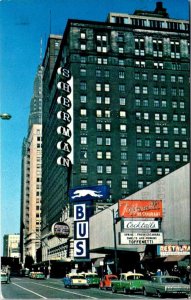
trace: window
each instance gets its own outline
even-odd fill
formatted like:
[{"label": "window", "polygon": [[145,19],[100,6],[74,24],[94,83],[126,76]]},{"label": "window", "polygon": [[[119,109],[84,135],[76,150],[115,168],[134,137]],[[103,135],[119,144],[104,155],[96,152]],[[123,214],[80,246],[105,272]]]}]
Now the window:
[{"label": "window", "polygon": [[105,104],[110,104],[110,97],[105,97]]},{"label": "window", "polygon": [[86,103],[87,101],[87,96],[85,95],[81,95],[80,98],[80,102],[82,103]]},{"label": "window", "polygon": [[80,127],[80,129],[85,131],[86,129],[87,131],[87,123],[83,122],[81,122]]},{"label": "window", "polygon": [[145,159],[146,161],[150,161],[151,159],[151,154],[149,153],[145,153]]},{"label": "window", "polygon": [[169,174],[170,170],[170,168],[165,168],[165,175]]},{"label": "window", "polygon": [[102,100],[102,97],[100,96],[96,96],[96,102],[97,104],[101,104]]},{"label": "window", "polygon": [[126,180],[122,180],[121,183],[121,187],[124,188],[128,188],[128,181]]},{"label": "window", "polygon": [[127,160],[127,152],[121,152],[121,160]]},{"label": "window", "polygon": [[103,140],[102,137],[97,137],[97,145],[102,145],[103,144]]},{"label": "window", "polygon": [[168,148],[169,146],[169,142],[166,140],[163,141],[164,148]]},{"label": "window", "polygon": [[135,86],[135,94],[140,94],[140,86]]},{"label": "window", "polygon": [[156,126],[158,127],[155,127],[155,133],[160,134],[161,130],[160,127]]},{"label": "window", "polygon": [[159,88],[158,87],[154,87],[153,89],[153,93],[154,95],[158,95],[159,93]]},{"label": "window", "polygon": [[105,144],[108,146],[112,145],[111,144],[111,137],[110,139],[109,137],[105,139]]},{"label": "window", "polygon": [[125,74],[124,71],[119,71],[119,78],[124,79],[125,78]]},{"label": "window", "polygon": [[153,74],[153,81],[158,81],[158,75],[157,74]]},{"label": "window", "polygon": [[137,71],[134,75],[135,80],[139,80],[140,78],[140,73],[137,73]]},{"label": "window", "polygon": [[161,147],[161,140],[156,140],[156,147]]},{"label": "window", "polygon": [[103,173],[103,166],[102,165],[98,165],[97,168],[97,173],[99,174]]},{"label": "window", "polygon": [[183,162],[187,162],[188,160],[188,155],[184,154],[183,157]]},{"label": "window", "polygon": [[143,86],[143,92],[142,90],[143,94],[148,94],[148,87],[147,86]]},{"label": "window", "polygon": [[187,131],[186,132],[186,128],[181,128],[181,133],[182,135],[186,135]]},{"label": "window", "polygon": [[146,81],[148,80],[148,74],[147,73],[143,73],[142,75],[142,79]]},{"label": "window", "polygon": [[111,174],[112,170],[112,166],[106,166],[106,174]]},{"label": "window", "polygon": [[168,127],[163,127],[163,134],[168,134]]},{"label": "window", "polygon": [[120,66],[124,66],[125,64],[123,59],[119,59],[118,62],[118,63]]},{"label": "window", "polygon": [[143,173],[143,167],[138,167],[137,170],[138,175],[142,175]]},{"label": "window", "polygon": [[180,117],[180,121],[185,122],[186,120],[186,116],[185,115],[181,115]]},{"label": "window", "polygon": [[87,88],[86,82],[82,81],[80,83],[80,90],[86,90]]},{"label": "window", "polygon": [[121,146],[127,146],[127,139],[125,138],[121,138],[120,141]]},{"label": "window", "polygon": [[123,84],[119,84],[119,92],[125,92],[125,85]]},{"label": "window", "polygon": [[101,91],[101,83],[96,83],[96,91]]},{"label": "window", "polygon": [[169,154],[164,154],[164,161],[169,161]]},{"label": "window", "polygon": [[182,141],[182,148],[187,148],[187,142],[186,141]]},{"label": "window", "polygon": [[103,154],[102,151],[97,151],[97,159],[102,159],[103,158]]},{"label": "window", "polygon": [[154,100],[154,107],[159,107],[159,100]]},{"label": "window", "polygon": [[176,154],[175,156],[175,160],[176,162],[180,162],[180,154]]},{"label": "window", "polygon": [[176,82],[176,76],[175,75],[171,75],[171,82]]},{"label": "window", "polygon": [[174,141],[174,148],[179,148],[180,146],[180,145],[179,141]]},{"label": "window", "polygon": [[156,154],[156,159],[157,161],[161,161],[162,159],[162,155],[159,153]]},{"label": "window", "polygon": [[87,184],[87,179],[81,179],[81,186],[86,186]]},{"label": "window", "polygon": [[183,83],[183,76],[178,76],[178,81],[179,83]]},{"label": "window", "polygon": [[146,175],[151,175],[151,168],[150,167],[146,167],[146,171],[145,169]]},{"label": "window", "polygon": [[126,111],[120,111],[120,118],[126,118]]},{"label": "window", "polygon": [[143,154],[141,153],[137,153],[137,160],[142,161],[143,159]]},{"label": "window", "polygon": [[87,173],[87,165],[81,165],[81,173]]},{"label": "window", "polygon": [[87,110],[85,109],[80,109],[80,115],[82,116],[86,116],[87,114]]},{"label": "window", "polygon": [[124,53],[124,47],[119,47],[118,50],[119,53]]},{"label": "window", "polygon": [[173,132],[176,136],[177,135],[179,134],[179,128],[178,127],[174,127]]},{"label": "window", "polygon": [[157,170],[157,175],[162,175],[162,168],[158,167]]},{"label": "window", "polygon": [[141,133],[142,131],[141,125],[137,125],[139,126],[136,126],[136,131],[137,133]]},{"label": "window", "polygon": [[86,44],[82,43],[80,45],[80,49],[84,51],[85,49],[86,51]]},{"label": "window", "polygon": [[83,39],[87,38],[86,37],[86,33],[85,32],[81,32],[80,34],[80,38]]},{"label": "window", "polygon": [[127,174],[127,166],[121,166],[121,174]]},{"label": "window", "polygon": [[101,70],[96,70],[96,77],[101,77]]},{"label": "window", "polygon": [[104,76],[105,78],[109,78],[110,74],[109,70],[104,70]]},{"label": "window", "polygon": [[81,142],[79,143],[83,144],[87,144],[87,137],[81,137]]},{"label": "window", "polygon": [[85,68],[81,68],[80,71],[80,75],[82,76],[86,76],[86,69]]},{"label": "window", "polygon": [[150,102],[146,99],[143,99],[143,105],[144,107],[148,107],[149,103]]},{"label": "window", "polygon": [[141,139],[137,139],[137,147],[142,147],[142,140]]},{"label": "window", "polygon": [[175,114],[173,116],[173,121],[178,121],[178,116],[179,115]]},{"label": "window", "polygon": [[110,151],[106,151],[106,159],[111,159],[111,152]]},{"label": "window", "polygon": [[120,97],[119,99],[120,105],[125,105],[126,103],[126,99],[124,97]]},{"label": "window", "polygon": [[140,107],[141,105],[141,100],[140,99],[136,99],[135,102],[136,107]]},{"label": "window", "polygon": [[148,126],[144,126],[144,131],[145,133],[149,133],[150,131],[150,127]]},{"label": "window", "polygon": [[145,139],[145,147],[150,147],[150,139]]},{"label": "window", "polygon": [[111,114],[110,110],[105,110],[105,118],[110,118]]},{"label": "window", "polygon": [[105,130],[107,131],[111,131],[111,124],[105,124]]},{"label": "window", "polygon": [[82,159],[86,159],[87,157],[87,150],[81,150],[80,153],[80,158]]},{"label": "window", "polygon": [[100,110],[96,110],[96,117],[99,117],[97,118],[102,117],[102,111]]},{"label": "window", "polygon": [[104,84],[104,91],[109,92],[110,90],[110,85],[108,84]]},{"label": "window", "polygon": [[155,120],[160,120],[160,114],[156,113],[155,114]]},{"label": "window", "polygon": [[142,189],[143,187],[143,181],[138,181],[138,189]]},{"label": "window", "polygon": [[126,132],[126,124],[120,124],[120,131],[125,132]]}]

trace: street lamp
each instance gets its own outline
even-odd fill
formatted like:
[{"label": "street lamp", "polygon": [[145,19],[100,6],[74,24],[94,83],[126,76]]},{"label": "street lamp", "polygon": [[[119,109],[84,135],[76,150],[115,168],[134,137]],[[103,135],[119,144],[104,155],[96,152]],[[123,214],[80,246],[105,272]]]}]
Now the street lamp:
[{"label": "street lamp", "polygon": [[0,113],[0,118],[4,120],[8,120],[11,119],[12,116],[10,114],[6,113],[2,113],[1,115]]}]

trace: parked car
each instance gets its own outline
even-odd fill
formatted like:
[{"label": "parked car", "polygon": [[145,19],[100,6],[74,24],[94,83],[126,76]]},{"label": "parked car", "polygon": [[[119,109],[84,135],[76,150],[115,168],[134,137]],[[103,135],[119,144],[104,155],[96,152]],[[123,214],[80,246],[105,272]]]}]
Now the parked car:
[{"label": "parked car", "polygon": [[35,277],[35,279],[45,279],[45,274],[42,272],[36,272]]},{"label": "parked car", "polygon": [[1,279],[1,283],[9,283],[9,281],[8,274],[4,272],[1,272],[0,275]]},{"label": "parked car", "polygon": [[111,289],[111,284],[112,280],[116,280],[118,279],[117,275],[112,274],[108,274],[107,276],[106,274],[100,282],[99,287],[101,289],[105,289],[103,288],[107,289]]},{"label": "parked car", "polygon": [[71,274],[67,274],[66,277],[63,278],[64,286],[67,287],[71,288],[74,287],[82,287],[86,288],[90,286],[89,285],[87,279],[82,275],[77,274],[73,273],[69,273]]},{"label": "parked car", "polygon": [[152,275],[151,280],[145,282],[145,283],[143,287],[143,294],[146,296],[150,294],[151,295],[157,295],[160,299],[164,296],[175,295],[183,295],[188,297],[190,293],[190,286],[187,284],[182,283],[181,279],[179,277],[173,276],[153,276]]},{"label": "parked car", "polygon": [[82,275],[86,278],[89,285],[90,286],[94,286],[98,287],[100,282],[100,279],[97,273],[86,272],[82,273],[84,272],[80,273],[80,275]]},{"label": "parked car", "polygon": [[111,288],[113,293],[120,291],[124,292],[124,294],[129,293],[141,291],[141,293],[143,289],[143,285],[145,281],[144,275],[139,273],[128,272],[126,273],[121,273],[119,277],[119,280],[113,280],[111,284]]}]

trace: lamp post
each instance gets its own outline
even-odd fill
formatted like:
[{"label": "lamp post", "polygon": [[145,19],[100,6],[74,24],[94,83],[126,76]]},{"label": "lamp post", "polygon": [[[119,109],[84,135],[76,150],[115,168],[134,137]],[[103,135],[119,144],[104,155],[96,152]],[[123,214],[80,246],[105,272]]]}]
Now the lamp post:
[{"label": "lamp post", "polygon": [[4,120],[8,120],[11,119],[12,116],[10,114],[6,113],[2,113],[1,115],[0,113],[0,118]]}]

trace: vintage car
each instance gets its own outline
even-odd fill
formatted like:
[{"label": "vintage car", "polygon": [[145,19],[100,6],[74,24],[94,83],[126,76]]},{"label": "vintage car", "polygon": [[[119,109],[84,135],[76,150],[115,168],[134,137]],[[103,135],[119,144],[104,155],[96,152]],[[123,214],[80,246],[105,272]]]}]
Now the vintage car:
[{"label": "vintage car", "polygon": [[9,283],[9,279],[7,273],[3,272],[2,272],[0,274],[1,279],[1,283]]},{"label": "vintage car", "polygon": [[86,278],[89,285],[90,286],[91,286],[94,287],[92,286],[98,287],[100,282],[100,279],[97,273],[87,272],[88,273],[84,272],[83,274],[83,272],[78,275],[82,275]]},{"label": "vintage car", "polygon": [[67,287],[71,288],[74,287],[78,287],[85,288],[89,287],[89,285],[87,279],[82,275],[74,273],[69,273],[71,274],[67,274],[66,277],[63,278],[64,286]]},{"label": "vintage car", "polygon": [[143,293],[145,296],[150,295],[157,295],[160,299],[164,296],[175,295],[183,296],[187,296],[188,297],[190,293],[190,286],[182,283],[180,278],[175,276],[152,276],[150,281],[145,281],[145,283],[143,287]]},{"label": "vintage car", "polygon": [[42,272],[36,272],[35,277],[35,279],[45,279],[45,274]]},{"label": "vintage car", "polygon": [[113,293],[120,291],[124,292],[124,294],[136,292],[142,292],[144,281],[145,283],[144,275],[139,273],[128,272],[126,273],[121,273],[119,277],[119,280],[113,280],[111,284],[111,288]]},{"label": "vintage car", "polygon": [[116,280],[118,279],[117,275],[111,274],[107,274],[109,275],[105,275],[100,282],[99,287],[99,289],[111,289],[111,284],[112,280]]}]

